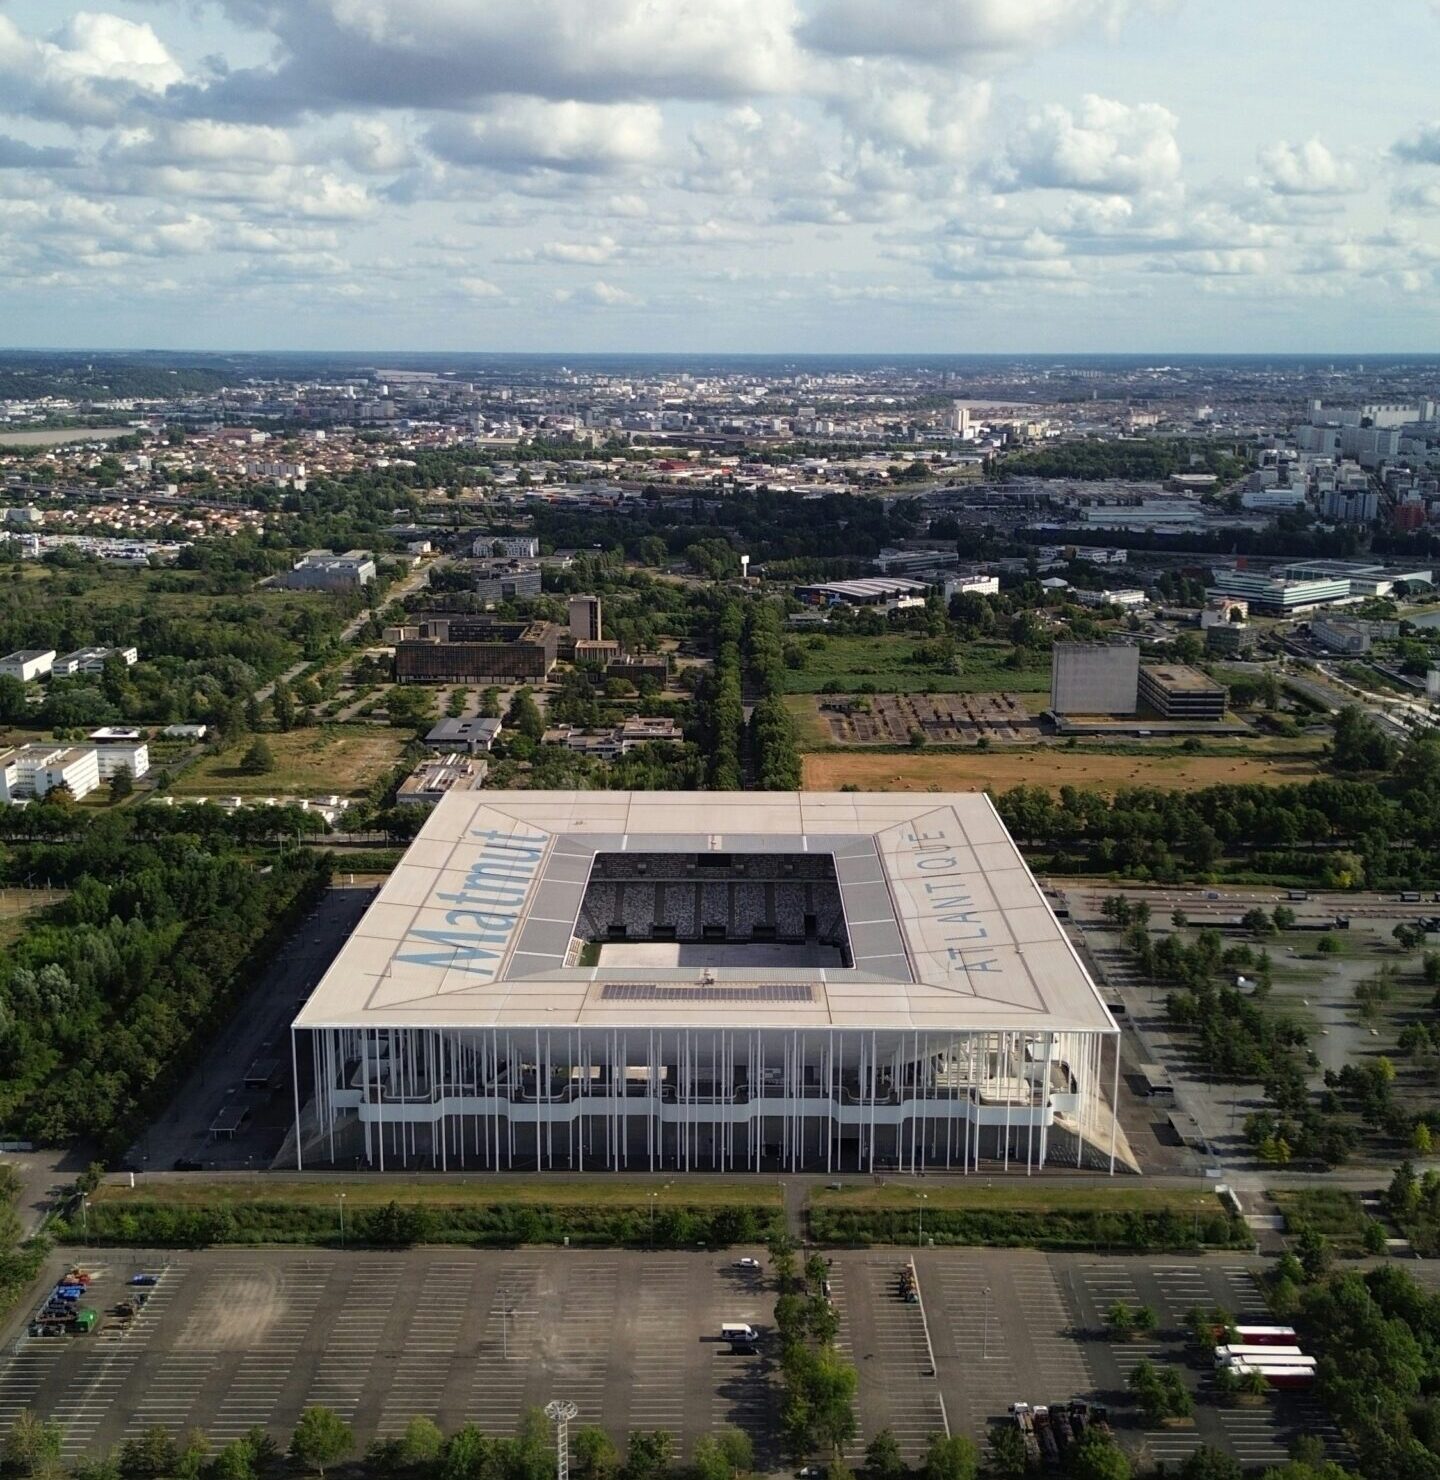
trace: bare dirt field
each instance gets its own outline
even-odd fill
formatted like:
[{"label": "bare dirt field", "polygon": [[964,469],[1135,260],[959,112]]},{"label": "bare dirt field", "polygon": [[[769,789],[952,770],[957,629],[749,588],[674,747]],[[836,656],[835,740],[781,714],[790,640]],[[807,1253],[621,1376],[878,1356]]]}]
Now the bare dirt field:
[{"label": "bare dirt field", "polygon": [[964,791],[982,789],[1002,791],[1021,784],[1044,786],[1054,791],[1067,784],[1111,793],[1125,787],[1158,787],[1187,790],[1228,783],[1298,783],[1316,778],[1316,765],[1294,756],[1110,755],[1047,746],[1023,750],[929,754],[811,754],[804,757],[804,787],[809,790],[836,790],[847,783],[865,790],[921,790]]}]

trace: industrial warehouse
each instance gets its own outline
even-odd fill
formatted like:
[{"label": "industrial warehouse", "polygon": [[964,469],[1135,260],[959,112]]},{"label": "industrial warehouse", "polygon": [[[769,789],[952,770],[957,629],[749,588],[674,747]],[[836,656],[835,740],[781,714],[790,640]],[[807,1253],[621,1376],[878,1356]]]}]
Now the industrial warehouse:
[{"label": "industrial warehouse", "polygon": [[314,1073],[296,1077],[294,1165],[519,1169],[740,1171],[1027,1170],[1058,1163],[1104,1169],[1134,1163],[1114,1115],[1120,1038],[1115,1023],[990,802],[984,795],[533,792],[456,793],[444,797],[293,1023],[292,1052]]}]

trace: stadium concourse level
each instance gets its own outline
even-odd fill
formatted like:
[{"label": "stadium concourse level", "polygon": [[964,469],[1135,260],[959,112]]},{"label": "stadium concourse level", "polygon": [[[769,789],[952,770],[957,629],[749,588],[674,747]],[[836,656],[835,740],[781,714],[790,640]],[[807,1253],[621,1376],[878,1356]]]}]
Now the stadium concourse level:
[{"label": "stadium concourse level", "polygon": [[442,800],[292,1025],[295,1059],[308,1059],[308,1081],[298,1076],[291,1156],[297,1165],[867,1171],[882,1167],[1035,1168],[1056,1162],[1107,1170],[1134,1161],[1113,1114],[1119,1031],[989,800],[980,794],[495,792],[452,794]]}]

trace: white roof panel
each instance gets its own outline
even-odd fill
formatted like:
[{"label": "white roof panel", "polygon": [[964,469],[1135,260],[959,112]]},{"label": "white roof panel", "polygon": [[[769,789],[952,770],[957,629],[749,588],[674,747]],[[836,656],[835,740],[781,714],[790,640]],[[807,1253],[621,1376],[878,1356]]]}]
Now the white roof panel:
[{"label": "white roof panel", "polygon": [[[988,798],[979,794],[521,792],[452,793],[443,798],[296,1019],[296,1027],[759,1026],[1115,1031],[1109,1013]],[[855,964],[820,968],[567,966],[565,955],[594,853],[829,853],[833,849]],[[627,991],[606,996],[605,986],[621,982]]]}]

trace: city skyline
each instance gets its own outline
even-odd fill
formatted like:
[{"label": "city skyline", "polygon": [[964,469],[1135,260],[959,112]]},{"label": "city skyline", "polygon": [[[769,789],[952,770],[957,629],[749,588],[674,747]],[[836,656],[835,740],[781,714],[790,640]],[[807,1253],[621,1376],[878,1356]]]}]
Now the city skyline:
[{"label": "city skyline", "polygon": [[[676,0],[662,18],[637,0],[509,6],[448,0],[101,0],[94,10],[47,0],[10,0],[0,10],[0,341],[19,347],[586,353],[1417,353],[1434,341],[1440,238],[1440,133],[1420,58],[1440,27],[1434,0],[1403,0],[1377,15],[1354,0],[1256,8],[1231,0],[915,0],[901,24],[874,0]],[[1386,62],[1383,90],[1355,82],[1346,35]]]}]

